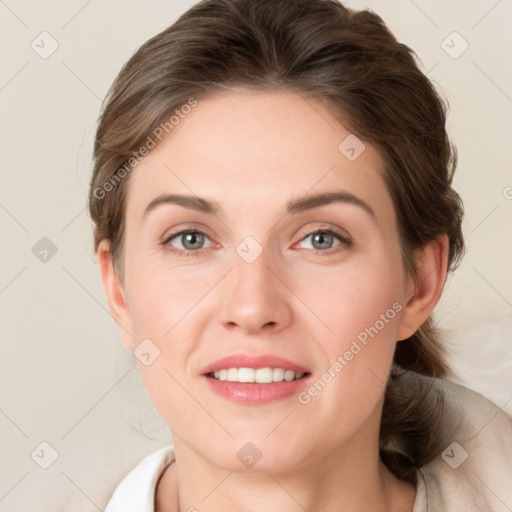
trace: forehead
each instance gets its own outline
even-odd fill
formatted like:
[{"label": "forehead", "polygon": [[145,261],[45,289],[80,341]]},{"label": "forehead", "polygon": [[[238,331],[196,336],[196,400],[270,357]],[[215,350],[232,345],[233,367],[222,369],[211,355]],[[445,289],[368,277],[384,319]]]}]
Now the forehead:
[{"label": "forehead", "polygon": [[318,102],[290,92],[255,92],[241,89],[211,96],[198,101],[196,106],[180,118],[168,135],[143,159],[131,173],[128,197],[128,215],[140,217],[147,204],[159,195],[167,193],[190,194],[212,199],[234,213],[253,207],[256,214],[264,201],[269,209],[274,205],[280,207],[292,198],[332,190],[346,190],[370,203],[378,216],[389,215],[392,204],[382,179],[383,163],[376,149],[370,144],[360,141],[332,115],[327,108]]}]

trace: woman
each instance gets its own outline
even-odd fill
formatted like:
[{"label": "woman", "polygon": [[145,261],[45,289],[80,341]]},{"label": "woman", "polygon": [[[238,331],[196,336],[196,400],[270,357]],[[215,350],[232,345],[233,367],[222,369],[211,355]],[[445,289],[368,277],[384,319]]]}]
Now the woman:
[{"label": "woman", "polygon": [[512,506],[512,427],[506,416],[483,397],[440,379],[448,372],[430,315],[440,297],[448,270],[454,269],[463,252],[461,200],[451,186],[456,157],[445,130],[445,106],[405,45],[398,43],[379,17],[367,11],[350,11],[334,0],[204,0],[188,11],[176,23],[144,44],[124,67],[112,87],[98,128],[89,203],[103,284],[125,346],[139,359],[142,376],[155,406],[172,431],[174,445],[147,456],[119,485],[105,511],[282,510],[291,511],[497,511]]}]

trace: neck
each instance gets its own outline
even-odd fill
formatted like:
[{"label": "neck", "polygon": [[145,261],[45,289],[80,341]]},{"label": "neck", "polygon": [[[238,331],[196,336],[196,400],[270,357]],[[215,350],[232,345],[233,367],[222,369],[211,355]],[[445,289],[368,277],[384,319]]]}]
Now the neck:
[{"label": "neck", "polygon": [[[391,474],[378,457],[378,450],[372,450],[353,444],[331,452],[328,456],[309,457],[308,462],[301,465],[294,465],[293,471],[274,472],[270,470],[255,471],[256,466],[249,472],[230,471],[210,464],[175,437],[176,463],[169,466],[170,473],[166,475],[165,484],[157,494],[157,511],[200,512],[205,509],[211,512],[224,512],[228,510],[243,510],[247,512],[259,512],[263,510],[285,510],[289,512],[332,512],[341,510],[355,512],[371,510],[375,512],[408,512],[412,510],[415,494],[414,486],[401,481]],[[170,509],[169,503],[175,503]]]}]

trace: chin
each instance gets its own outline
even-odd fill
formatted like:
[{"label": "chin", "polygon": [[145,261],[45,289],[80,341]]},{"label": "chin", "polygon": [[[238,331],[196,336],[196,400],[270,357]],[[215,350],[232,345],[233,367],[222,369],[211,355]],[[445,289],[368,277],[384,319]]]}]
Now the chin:
[{"label": "chin", "polygon": [[[211,464],[229,471],[241,473],[263,473],[267,472],[272,474],[285,473],[296,469],[304,462],[305,452],[303,442],[297,443],[289,439],[287,441],[277,437],[273,440],[265,439],[266,435],[252,435],[248,434],[232,439],[220,441],[205,440],[202,449],[197,453]],[[208,444],[215,449],[205,452],[203,447]]]}]

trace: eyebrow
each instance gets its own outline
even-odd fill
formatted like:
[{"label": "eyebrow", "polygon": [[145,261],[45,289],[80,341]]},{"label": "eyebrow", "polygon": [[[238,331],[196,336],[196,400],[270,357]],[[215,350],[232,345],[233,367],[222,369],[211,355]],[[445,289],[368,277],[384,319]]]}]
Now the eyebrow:
[{"label": "eyebrow", "polygon": [[[305,211],[333,203],[342,203],[355,205],[361,208],[376,219],[375,213],[368,203],[351,193],[346,191],[340,190],[305,196],[288,202],[286,208],[286,212],[291,214]],[[167,194],[156,197],[146,207],[143,214],[143,219],[151,211],[160,205],[165,204],[175,204],[188,209],[194,210],[213,215],[217,214],[221,209],[218,203],[193,195]]]}]

